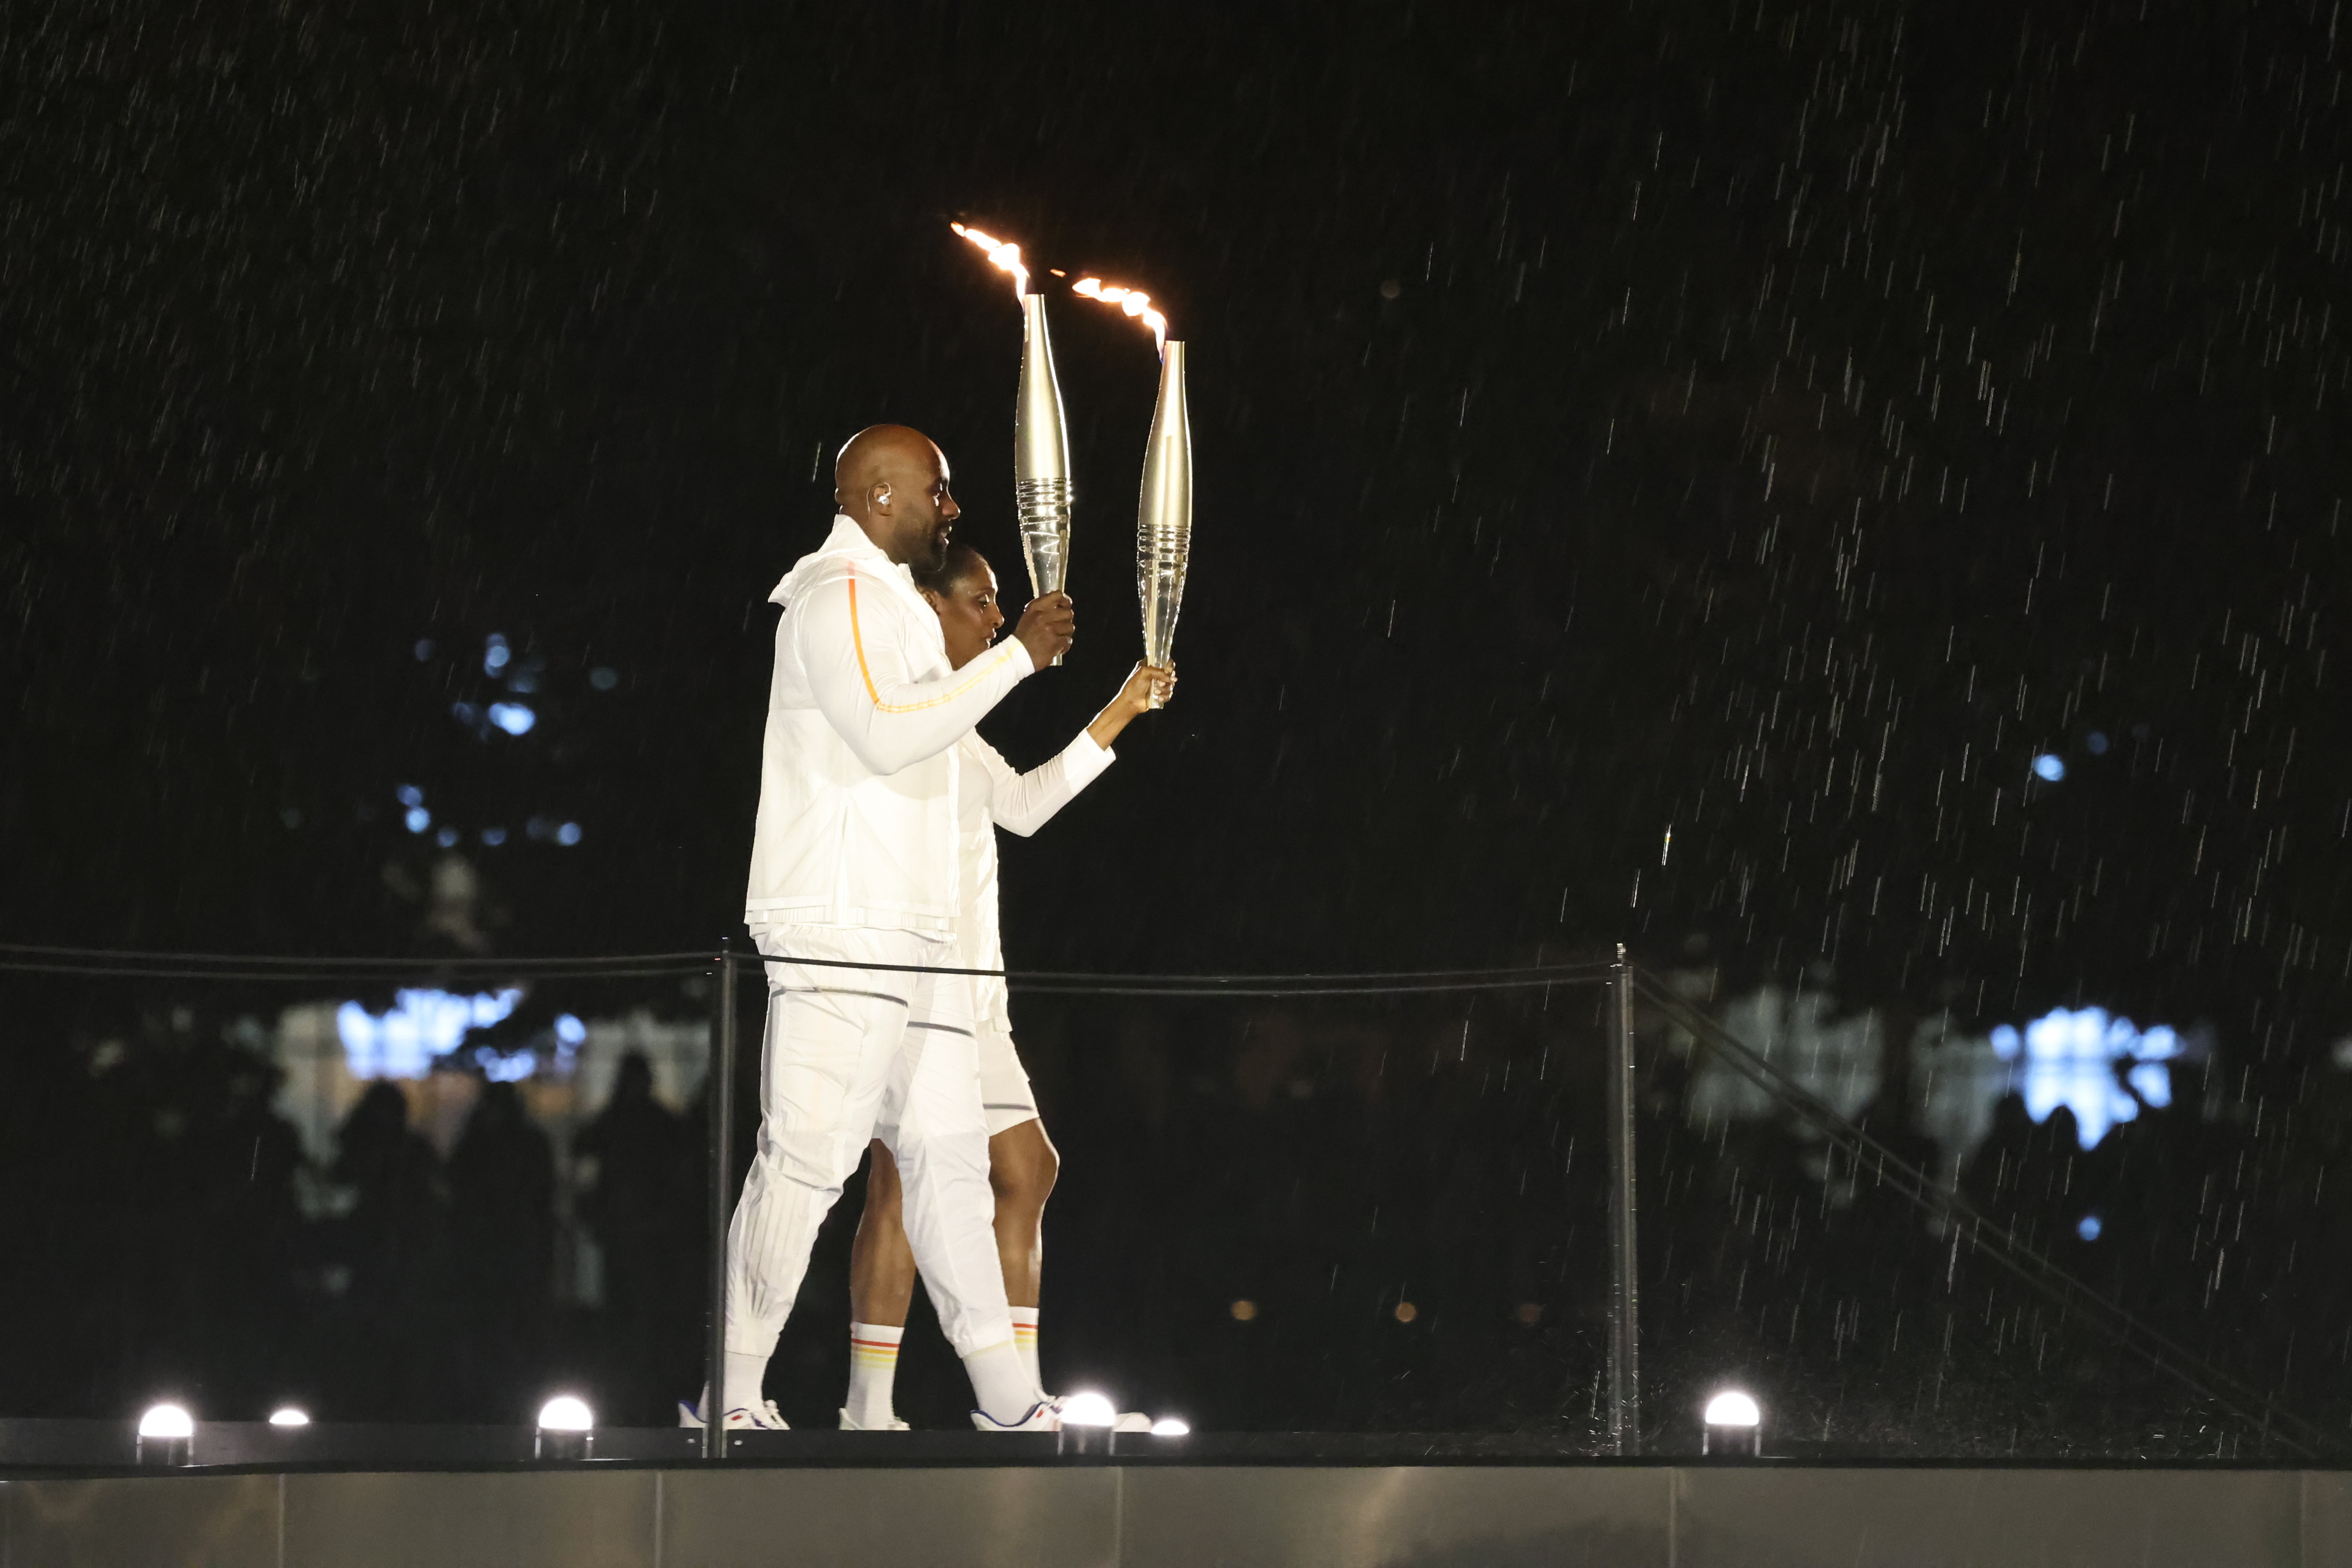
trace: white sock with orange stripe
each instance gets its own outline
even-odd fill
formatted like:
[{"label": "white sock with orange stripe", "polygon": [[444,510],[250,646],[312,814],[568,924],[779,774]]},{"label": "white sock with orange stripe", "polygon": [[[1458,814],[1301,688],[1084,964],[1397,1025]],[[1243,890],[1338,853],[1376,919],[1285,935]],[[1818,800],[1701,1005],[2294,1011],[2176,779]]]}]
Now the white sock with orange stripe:
[{"label": "white sock with orange stripe", "polygon": [[887,1428],[896,1416],[893,1408],[893,1387],[904,1327],[852,1322],[851,1327],[851,1371],[846,1409],[847,1418],[857,1426],[871,1429]]},{"label": "white sock with orange stripe", "polygon": [[1038,1340],[1039,1309],[1017,1307],[1010,1308],[1015,1347],[1026,1365],[1031,1379],[1042,1389],[1044,1384],[1040,1372]]}]

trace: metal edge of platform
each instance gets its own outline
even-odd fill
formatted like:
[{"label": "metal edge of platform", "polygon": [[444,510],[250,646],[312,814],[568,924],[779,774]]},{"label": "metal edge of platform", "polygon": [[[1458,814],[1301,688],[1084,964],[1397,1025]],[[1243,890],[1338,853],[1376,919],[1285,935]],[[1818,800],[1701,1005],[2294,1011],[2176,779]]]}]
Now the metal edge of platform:
[{"label": "metal edge of platform", "polygon": [[[1538,1434],[1370,1432],[1212,1432],[1171,1438],[1094,1430],[1064,1434],[983,1434],[967,1431],[859,1432],[816,1430],[731,1433],[727,1465],[862,1468],[994,1468],[1038,1466],[1318,1468],[1553,1467],[1602,1468],[2203,1472],[2333,1471],[2352,1468],[2352,1460],[2285,1464],[2276,1459],[2196,1460],[2099,1457],[2049,1458],[1800,1454],[1719,1459],[1669,1454],[1630,1458],[1596,1455]],[[0,1418],[0,1476],[55,1478],[335,1472],[425,1472],[705,1468],[698,1430],[670,1427],[605,1427],[596,1432],[591,1457],[583,1460],[538,1458],[532,1427],[487,1425],[320,1424],[289,1429],[260,1423],[201,1422],[186,1465],[142,1464],[130,1422]]]},{"label": "metal edge of platform", "polygon": [[2352,1476],[2280,1470],[2146,1470],[1633,1463],[1415,1466],[1122,1465],[936,1466],[919,1478],[894,1468],[820,1464],[575,1465],[448,1473],[191,1471],[0,1483],[0,1560],[16,1568],[204,1563],[206,1568],[768,1568],[785,1556],[803,1568],[898,1563],[1149,1568],[1216,1563],[1226,1568],[1981,1568],[1985,1563],[2064,1563],[2071,1568],[2352,1568]]}]

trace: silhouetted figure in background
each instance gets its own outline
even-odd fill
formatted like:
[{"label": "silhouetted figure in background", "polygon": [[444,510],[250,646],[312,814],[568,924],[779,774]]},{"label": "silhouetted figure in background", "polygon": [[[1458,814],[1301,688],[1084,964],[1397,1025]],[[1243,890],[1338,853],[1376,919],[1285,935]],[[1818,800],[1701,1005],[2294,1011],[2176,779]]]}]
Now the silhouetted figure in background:
[{"label": "silhouetted figure in background", "polygon": [[409,1128],[407,1100],[395,1084],[379,1080],[365,1091],[338,1131],[339,1155],[330,1174],[355,1191],[355,1205],[329,1243],[331,1293],[341,1295],[340,1381],[331,1413],[342,1419],[383,1420],[444,1416],[438,1328],[446,1301],[446,1209],[436,1156],[430,1143]]},{"label": "silhouetted figure in background", "polygon": [[2081,1155],[2079,1124],[2073,1111],[2062,1104],[2039,1124],[2032,1122],[2021,1096],[2011,1091],[1995,1104],[1992,1129],[1961,1176],[1961,1193],[1984,1214],[2009,1226],[2038,1249],[2047,1250],[2059,1238],[2071,1237],[2089,1205],[2075,1166]]},{"label": "silhouetted figure in background", "polygon": [[486,1083],[450,1157],[452,1259],[459,1322],[459,1363],[468,1369],[463,1390],[464,1407],[482,1419],[524,1420],[532,1413],[521,1405],[539,1381],[549,1327],[554,1236],[552,1151],[547,1134],[530,1122],[518,1089],[509,1082]]},{"label": "silhouetted figure in background", "polygon": [[651,1423],[664,1414],[668,1388],[693,1379],[697,1349],[690,1329],[700,1284],[692,1241],[701,1222],[690,1137],[682,1119],[654,1098],[652,1070],[643,1053],[624,1056],[611,1098],[572,1143],[578,1159],[594,1162],[595,1178],[581,1197],[581,1213],[602,1249],[604,1392],[614,1410]]}]

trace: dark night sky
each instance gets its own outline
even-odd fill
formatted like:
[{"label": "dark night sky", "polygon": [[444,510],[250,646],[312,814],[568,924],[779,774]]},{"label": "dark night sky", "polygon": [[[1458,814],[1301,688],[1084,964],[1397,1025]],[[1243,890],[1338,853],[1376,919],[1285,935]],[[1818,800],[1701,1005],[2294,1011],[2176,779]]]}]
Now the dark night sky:
[{"label": "dark night sky", "polygon": [[[1607,9],[566,5],[15,6],[0,37],[0,468],[9,518],[0,532],[0,933],[14,940],[278,952],[406,951],[423,939],[393,884],[425,862],[391,798],[407,782],[467,831],[548,811],[583,823],[583,844],[473,848],[516,952],[705,945],[740,911],[777,577],[825,525],[820,458],[877,418],[926,428],[956,461],[968,535],[1014,577],[1007,436],[1019,331],[1007,289],[945,226],[956,216],[1023,241],[1032,260],[1149,288],[1192,345],[1199,498],[1179,707],[1132,731],[1124,763],[1007,871],[1015,963],[1330,968],[1509,961],[1619,936],[1667,961],[1700,937],[1747,971],[1832,960],[1843,989],[2000,1017],[2079,995],[2272,1047],[2342,1029],[2347,743],[2336,718],[2347,359],[2344,47],[2327,5],[1937,7],[1714,0]],[[1154,366],[1134,325],[1074,299],[1053,307],[1078,465],[1079,650],[987,727],[1022,762],[1058,745],[1135,657],[1130,523]],[[488,694],[478,655],[493,631],[546,664],[534,734],[480,740],[447,711]]]}]

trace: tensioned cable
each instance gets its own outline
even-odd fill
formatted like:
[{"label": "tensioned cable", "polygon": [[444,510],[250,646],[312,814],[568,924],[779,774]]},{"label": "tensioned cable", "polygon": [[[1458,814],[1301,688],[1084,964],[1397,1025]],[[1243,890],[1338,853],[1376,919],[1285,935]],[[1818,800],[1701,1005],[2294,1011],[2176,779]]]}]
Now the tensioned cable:
[{"label": "tensioned cable", "polygon": [[[313,970],[248,970],[132,965],[31,963],[0,958],[0,972],[68,976],[230,981],[284,984],[296,981],[374,983],[397,978],[427,979],[445,967],[425,960],[398,971],[356,971],[329,967]],[[700,973],[712,967],[710,961],[689,964],[546,968],[518,972],[502,968],[472,971],[487,979],[575,979],[679,976]]]},{"label": "tensioned cable", "polygon": [[[117,977],[229,980],[257,982],[342,979],[378,981],[399,976],[450,973],[539,979],[625,977],[693,973],[726,963],[762,963],[762,954],[730,950],[583,957],[318,957],[131,951],[0,943],[0,972]],[[1593,983],[1614,973],[1614,963],[1601,961],[1511,969],[1465,969],[1350,973],[1165,974],[989,969],[785,956],[781,960],[811,967],[1003,978],[1012,989],[1044,994],[1196,997],[1410,994],[1528,989]]]},{"label": "tensioned cable", "polygon": [[[1973,1245],[1999,1266],[2093,1325],[2241,1417],[2268,1426],[2273,1421],[2297,1430],[2303,1439],[2279,1433],[2279,1442],[2308,1458],[2337,1447],[2325,1430],[2181,1346],[2082,1280],[1949,1188],[1909,1163],[1749,1047],[1721,1025],[1668,989],[1660,977],[1636,967],[1636,989],[1676,1023],[1703,1038],[1744,1077],[1779,1099],[1853,1154],[1865,1153],[1882,1179],[1894,1174],[1893,1190],[1923,1210],[1966,1224]],[[2115,1321],[2099,1322],[2102,1310]]]},{"label": "tensioned cable", "polygon": [[[719,960],[715,950],[604,955],[510,956],[434,955],[407,958],[375,956],[326,956],[220,953],[175,951],[137,951],[0,942],[0,957],[57,960],[67,965],[84,960],[124,964],[154,963],[190,965],[236,965],[299,973],[320,969],[354,970],[485,969],[520,971],[535,966],[636,965],[677,965],[684,967],[708,967]],[[59,973],[80,972],[66,966]],[[12,967],[32,968],[30,963]]]},{"label": "tensioned cable", "polygon": [[[1990,1260],[2065,1307],[2098,1309],[2115,1321],[2101,1324],[2096,1311],[2080,1312],[2085,1321],[2146,1356],[2159,1370],[2171,1373],[2245,1419],[2268,1424],[2273,1418],[2301,1430],[2306,1441],[2323,1449],[2334,1447],[2325,1430],[2209,1363],[2073,1275],[2010,1229],[1982,1214],[1961,1194],[1933,1179],[1806,1089],[1712,1019],[1664,988],[1656,976],[1640,971],[1637,988],[1686,1027],[1706,1038],[1737,1069],[1847,1148],[1848,1153],[1865,1152],[1882,1178],[1893,1173],[1895,1192],[1921,1208],[1964,1223],[1972,1232],[1970,1239]],[[2307,1455],[2313,1450],[2283,1434],[2280,1441]]]}]

